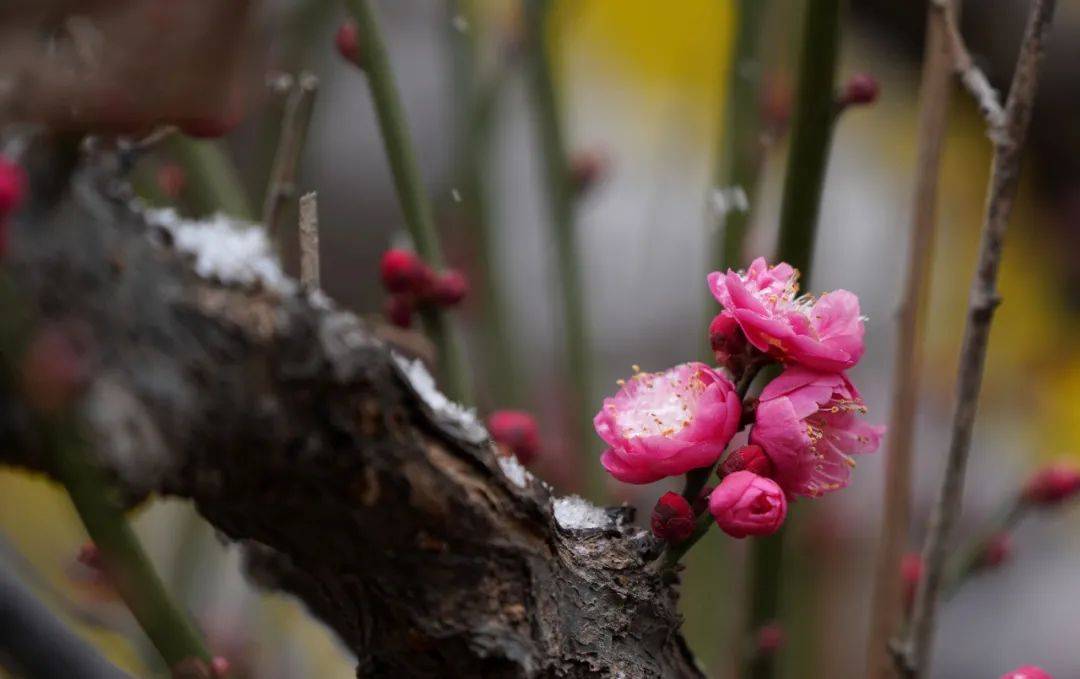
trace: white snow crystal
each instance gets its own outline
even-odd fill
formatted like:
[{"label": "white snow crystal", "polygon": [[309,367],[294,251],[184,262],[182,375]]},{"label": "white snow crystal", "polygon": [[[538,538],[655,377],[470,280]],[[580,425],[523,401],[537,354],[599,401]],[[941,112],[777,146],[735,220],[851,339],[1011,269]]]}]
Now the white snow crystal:
[{"label": "white snow crystal", "polygon": [[171,232],[177,250],[193,257],[195,273],[204,278],[213,278],[223,283],[249,287],[258,285],[284,295],[293,294],[297,283],[284,273],[265,230],[261,225],[234,219],[220,212],[203,220],[189,220],[182,218],[171,208],[146,210],[147,221]]},{"label": "white snow crystal", "polygon": [[561,527],[568,529],[606,528],[612,523],[606,511],[602,508],[596,506],[579,496],[571,495],[554,499],[554,517]]},{"label": "white snow crystal", "polygon": [[417,359],[411,360],[393,352],[393,358],[412,387],[430,409],[438,416],[449,423],[458,426],[469,439],[478,442],[488,438],[488,432],[477,419],[475,410],[450,400],[437,388],[435,380],[421,360]]},{"label": "white snow crystal", "polygon": [[520,488],[525,488],[532,476],[520,463],[514,455],[498,455],[497,460],[503,472],[510,481]]}]

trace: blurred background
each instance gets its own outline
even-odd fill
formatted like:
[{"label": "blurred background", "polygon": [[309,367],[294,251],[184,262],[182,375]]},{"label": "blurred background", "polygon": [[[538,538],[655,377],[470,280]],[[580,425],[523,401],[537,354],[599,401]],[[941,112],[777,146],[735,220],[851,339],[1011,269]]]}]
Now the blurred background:
[{"label": "blurred background", "polygon": [[[547,32],[568,152],[588,180],[575,198],[592,413],[636,363],[648,371],[707,356],[706,324],[715,312],[704,283],[729,194],[719,181],[725,94],[732,77],[760,77],[765,156],[746,255],[769,254],[775,237],[802,2],[765,0],[761,58],[736,64],[731,56],[737,21],[732,0],[557,0]],[[598,469],[599,440],[580,446],[566,368],[558,277],[536,119],[525,71],[523,16],[516,0],[380,0],[376,5],[450,264],[468,272],[476,290],[456,317],[466,344],[480,414],[507,407],[528,409],[540,420],[544,446],[532,469],[561,493],[576,492],[602,503],[631,502],[647,513],[667,485],[633,487],[604,481]],[[1061,1],[1002,273],[1003,304],[995,321],[960,531],[969,536],[1013,493],[1036,463],[1080,454],[1080,244],[1080,1]],[[376,271],[385,248],[408,243],[364,76],[334,50],[334,35],[346,14],[337,2],[283,0],[255,5],[242,18],[242,38],[193,22],[187,35],[143,36],[180,50],[226,50],[237,65],[224,88],[232,116],[229,133],[219,140],[182,143],[220,150],[235,168],[247,204],[261,204],[285,100],[263,85],[267,73],[313,72],[321,81],[297,183],[319,194],[323,287],[328,295],[380,324],[384,297]],[[878,103],[845,112],[836,131],[824,197],[813,276],[816,291],[844,287],[858,293],[867,317],[867,353],[854,374],[876,423],[888,421],[897,304],[907,248],[925,3],[853,0],[846,15],[840,75],[871,72],[883,86]],[[1032,661],[1065,678],[1080,677],[1080,653],[1070,632],[1080,626],[1080,507],[1029,519],[1014,533],[1015,554],[1003,567],[972,580],[943,608],[934,676],[987,678]],[[352,677],[348,653],[293,600],[255,591],[242,577],[237,551],[225,548],[186,503],[156,499],[138,510],[136,528],[170,586],[242,677]],[[861,459],[849,490],[798,505],[785,584],[786,677],[856,677],[863,673],[872,576],[879,526],[883,459],[881,453]],[[915,519],[910,545],[918,546],[947,443],[955,367],[991,155],[982,120],[966,95],[953,98],[945,156],[918,429]],[[119,665],[138,676],[161,674],[161,667],[125,608],[76,557],[86,536],[62,491],[41,479],[0,469],[0,561]],[[692,648],[714,677],[731,676],[732,646],[743,602],[745,546],[713,530],[690,555],[681,604]],[[1020,0],[979,0],[963,18],[969,44],[995,85],[1007,84],[1028,3]],[[197,215],[210,208],[180,172],[191,152],[167,142],[140,159],[134,175],[146,198]],[[60,17],[80,4],[18,3],[0,14],[3,51],[18,43],[19,30],[46,20],[46,4]],[[170,80],[220,83],[220,73],[186,72],[195,62],[178,56],[153,82],[168,91]],[[81,3],[88,23],[120,13],[120,3]],[[147,86],[136,74],[107,96],[139,98]],[[286,260],[295,272],[295,246],[283,237]],[[388,327],[381,331],[411,347],[416,342]]]}]

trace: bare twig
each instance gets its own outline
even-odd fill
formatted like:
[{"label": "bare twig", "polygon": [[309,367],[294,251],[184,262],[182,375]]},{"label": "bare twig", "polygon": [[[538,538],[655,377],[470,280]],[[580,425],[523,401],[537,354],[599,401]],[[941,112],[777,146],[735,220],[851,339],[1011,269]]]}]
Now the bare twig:
[{"label": "bare twig", "polygon": [[1004,238],[1018,186],[1021,157],[1031,116],[1046,39],[1056,4],[1055,0],[1034,0],[1007,100],[1002,125],[991,134],[994,154],[978,261],[969,299],[968,317],[960,355],[952,438],[940,489],[923,549],[924,573],[918,588],[912,621],[907,638],[898,655],[900,672],[907,677],[924,678],[929,670],[930,652],[946,557],[949,551],[953,528],[960,512],[964,478],[976,412],[993,312],[1000,302],[996,285]]},{"label": "bare twig", "polygon": [[1003,126],[1005,121],[1005,111],[1002,107],[998,93],[990,83],[983,71],[976,66],[959,29],[958,14],[957,7],[952,0],[932,0],[931,7],[940,18],[953,60],[953,66],[964,85],[973,96],[992,132]]},{"label": "bare twig", "polygon": [[312,291],[320,289],[320,271],[317,196],[314,191],[301,196],[299,203],[299,237],[300,259],[300,277],[301,285],[308,290]]},{"label": "bare twig", "polygon": [[302,73],[288,98],[282,124],[282,129],[263,206],[262,219],[269,233],[276,235],[288,202],[295,194],[297,169],[312,115],[314,100],[318,85],[318,78],[310,73]]},{"label": "bare twig", "polygon": [[920,100],[919,138],[906,278],[897,318],[899,334],[894,362],[894,389],[889,429],[890,435],[884,482],[883,515],[867,654],[867,677],[882,679],[892,676],[892,666],[886,647],[899,619],[901,596],[900,563],[905,550],[910,517],[912,450],[915,428],[916,401],[922,364],[921,342],[926,312],[937,209],[938,184],[952,80],[952,62],[948,23],[956,17],[961,0],[942,0],[941,10],[928,15]]}]

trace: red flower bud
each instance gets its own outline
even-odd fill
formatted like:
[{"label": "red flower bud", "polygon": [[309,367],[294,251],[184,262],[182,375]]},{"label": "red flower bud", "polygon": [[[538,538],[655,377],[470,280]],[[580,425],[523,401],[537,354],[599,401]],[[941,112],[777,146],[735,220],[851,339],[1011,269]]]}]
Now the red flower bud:
[{"label": "red flower bud", "polygon": [[1003,531],[996,534],[989,539],[980,558],[980,566],[987,568],[996,568],[1006,561],[1011,557],[1013,550],[1013,543],[1011,535],[1007,532]]},{"label": "red flower bud", "polygon": [[360,56],[358,26],[354,21],[348,20],[342,24],[338,29],[335,36],[335,46],[340,55],[346,60],[360,66]]},{"label": "red flower bud", "polygon": [[527,412],[515,410],[499,410],[490,414],[487,421],[488,429],[493,440],[503,449],[515,455],[522,464],[528,464],[538,455],[540,446],[539,429],[535,418]]},{"label": "red flower bud", "polygon": [[861,73],[852,76],[847,82],[838,102],[843,106],[855,106],[872,104],[878,99],[880,92],[880,86],[877,80],[871,74]]},{"label": "red flower bud", "polygon": [[103,571],[103,566],[102,557],[99,548],[92,542],[88,542],[80,546],[76,559],[81,564],[94,571]]},{"label": "red flower bud", "polygon": [[602,179],[607,172],[609,163],[605,155],[595,150],[582,150],[572,154],[569,160],[569,170],[571,187],[577,193],[583,193],[591,188]]},{"label": "red flower bud", "polygon": [[776,622],[771,622],[759,628],[756,637],[756,644],[758,652],[762,654],[771,654],[776,652],[784,645],[785,639],[783,628]]},{"label": "red flower bud", "polygon": [[717,364],[728,368],[737,378],[745,369],[749,345],[738,323],[732,315],[726,313],[722,313],[714,317],[709,327],[710,342]]},{"label": "red flower bud", "polygon": [[920,554],[916,553],[909,553],[904,555],[901,561],[901,567],[902,593],[905,609],[910,610],[914,602],[917,587],[923,571],[923,562]]},{"label": "red flower bud", "polygon": [[412,323],[412,318],[414,307],[412,300],[407,294],[393,294],[387,298],[384,308],[384,312],[387,319],[393,324],[402,328],[409,328]]},{"label": "red flower bud", "polygon": [[225,657],[219,656],[214,656],[211,661],[211,670],[215,678],[223,678],[227,676],[231,668],[231,664]]},{"label": "red flower bud", "polygon": [[441,306],[454,306],[463,300],[469,290],[467,279],[461,271],[455,269],[451,269],[444,272],[435,279],[430,294],[431,301],[435,304]]},{"label": "red flower bud", "polygon": [[380,274],[383,285],[390,293],[403,293],[408,292],[419,294],[427,287],[426,281],[430,280],[430,271],[417,255],[409,251],[395,248],[387,250],[382,257],[380,264]]},{"label": "red flower bud", "polygon": [[1052,675],[1044,670],[1040,667],[1032,665],[1027,665],[1015,669],[1003,675],[1000,679],[1054,679]]},{"label": "red flower bud", "polygon": [[22,204],[25,196],[27,182],[25,173],[20,166],[0,156],[0,221],[3,221]]},{"label": "red flower bud", "polygon": [[1059,504],[1075,496],[1080,490],[1080,468],[1067,461],[1046,466],[1036,471],[1026,484],[1022,492],[1021,500],[1033,505],[1047,507]]},{"label": "red flower bud", "polygon": [[659,498],[653,510],[651,518],[651,528],[654,536],[671,544],[678,544],[689,538],[694,533],[695,519],[692,508],[685,498],[675,492],[668,492]]},{"label": "red flower bud", "polygon": [[750,444],[741,447],[731,452],[720,466],[720,477],[739,471],[749,471],[759,476],[770,478],[774,471],[772,463],[760,445]]},{"label": "red flower bud", "polygon": [[178,164],[169,162],[165,163],[158,167],[156,174],[156,181],[159,188],[168,198],[175,200],[180,196],[186,184],[186,174],[183,168]]}]

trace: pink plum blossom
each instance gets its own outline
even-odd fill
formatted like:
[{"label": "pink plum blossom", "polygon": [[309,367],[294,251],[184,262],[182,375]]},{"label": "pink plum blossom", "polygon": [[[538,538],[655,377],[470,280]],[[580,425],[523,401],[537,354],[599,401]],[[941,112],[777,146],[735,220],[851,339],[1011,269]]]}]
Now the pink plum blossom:
[{"label": "pink plum blossom", "polygon": [[768,535],[774,533],[782,524],[787,514],[787,499],[780,487],[772,480],[747,471],[738,471],[725,476],[709,498],[709,510],[722,530],[732,537],[742,538],[748,535]]},{"label": "pink plum blossom", "polygon": [[855,366],[864,351],[863,339],[864,329],[857,296],[845,289],[829,292],[816,299],[808,296],[798,297],[797,272],[785,262],[769,268],[760,257],[744,272],[714,272],[708,275],[709,288],[724,308],[723,314],[729,314],[737,321],[747,339],[755,348],[786,363],[797,363],[817,370],[840,371]]},{"label": "pink plum blossom", "polygon": [[1040,667],[1032,665],[1027,665],[1015,669],[1002,675],[1001,679],[1053,679],[1052,675],[1044,670]]},{"label": "pink plum blossom", "polygon": [[854,462],[850,455],[873,452],[878,446],[885,428],[867,424],[857,416],[866,410],[855,386],[842,373],[824,373],[797,366],[788,368],[764,388],[758,403],[749,442],[761,446],[773,464],[774,478],[788,494],[814,497],[847,485]]},{"label": "pink plum blossom", "polygon": [[594,421],[595,430],[609,447],[602,455],[601,463],[612,476],[625,483],[644,484],[714,464],[738,429],[741,416],[741,402],[731,381],[721,373],[702,363],[693,362],[679,365],[660,373],[639,373],[625,383],[613,397],[606,398]]}]

